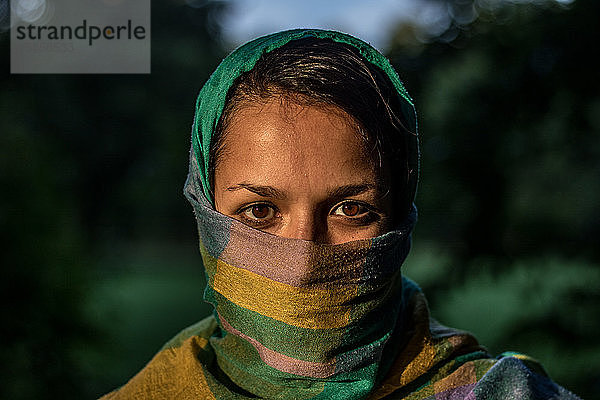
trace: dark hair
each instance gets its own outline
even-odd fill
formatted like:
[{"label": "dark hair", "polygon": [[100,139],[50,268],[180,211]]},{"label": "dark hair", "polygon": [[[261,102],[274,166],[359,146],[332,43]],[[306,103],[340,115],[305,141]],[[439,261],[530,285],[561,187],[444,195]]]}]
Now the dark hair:
[{"label": "dark hair", "polygon": [[209,171],[210,186],[214,189],[214,174],[217,162],[224,150],[224,139],[231,117],[246,103],[264,101],[277,95],[296,103],[309,105],[320,104],[337,106],[355,120],[362,138],[376,160],[381,174],[394,177],[395,181],[386,189],[391,193],[393,202],[400,202],[408,214],[412,201],[408,192],[408,162],[407,135],[412,135],[402,114],[399,95],[387,75],[377,67],[364,59],[356,49],[349,45],[326,39],[305,38],[292,41],[270,52],[263,54],[252,69],[238,77],[228,92],[224,109],[215,130],[210,148]]}]

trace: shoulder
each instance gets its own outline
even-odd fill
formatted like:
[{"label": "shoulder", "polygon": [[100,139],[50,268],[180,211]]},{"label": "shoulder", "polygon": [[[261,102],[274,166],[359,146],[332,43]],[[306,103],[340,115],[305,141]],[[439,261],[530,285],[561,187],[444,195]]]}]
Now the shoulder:
[{"label": "shoulder", "polygon": [[149,361],[147,365],[124,385],[118,389],[104,396],[100,400],[135,399],[161,399],[172,398],[185,399],[212,398],[206,382],[207,376],[206,372],[198,360],[210,361],[213,355],[208,344],[208,339],[217,327],[214,317],[209,317],[183,330],[164,345],[162,349]]},{"label": "shoulder", "polygon": [[473,388],[473,399],[575,399],[579,398],[554,382],[548,377],[540,364],[535,360],[527,356],[516,353],[503,353],[497,361]]},{"label": "shoulder", "polygon": [[192,337],[199,337],[208,340],[218,326],[216,320],[213,316],[210,316],[184,329],[163,345],[160,351],[168,349],[180,347],[183,342]]},{"label": "shoulder", "polygon": [[557,384],[548,377],[540,364],[532,358],[518,353],[504,353],[497,358],[482,358],[467,360],[469,361],[455,359],[455,367],[452,371],[437,379],[434,378],[411,393],[403,395],[395,393],[385,398],[390,400],[394,399],[415,400],[446,399],[490,400],[580,400],[580,398]]}]

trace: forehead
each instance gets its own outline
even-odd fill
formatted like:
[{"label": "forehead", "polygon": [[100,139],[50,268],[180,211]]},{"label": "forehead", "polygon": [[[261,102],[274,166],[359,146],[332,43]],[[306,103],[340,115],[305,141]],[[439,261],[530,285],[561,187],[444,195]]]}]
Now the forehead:
[{"label": "forehead", "polygon": [[300,182],[308,188],[318,186],[332,186],[348,184],[349,180],[369,180],[376,181],[374,163],[359,132],[358,126],[350,116],[336,106],[303,105],[273,97],[264,103],[244,105],[233,113],[226,130],[223,144],[224,148],[216,167],[216,179],[223,178],[230,180],[250,180],[254,182],[259,178],[263,184],[289,185],[295,182]]},{"label": "forehead", "polygon": [[292,152],[298,154],[318,148],[317,144],[330,144],[335,143],[347,151],[363,153],[364,148],[359,129],[353,118],[338,107],[332,105],[299,103],[279,97],[275,97],[261,102],[243,103],[230,118],[226,134],[226,144],[232,145],[237,142],[243,141],[247,142],[254,141],[260,144],[283,145],[281,146],[296,145]]}]

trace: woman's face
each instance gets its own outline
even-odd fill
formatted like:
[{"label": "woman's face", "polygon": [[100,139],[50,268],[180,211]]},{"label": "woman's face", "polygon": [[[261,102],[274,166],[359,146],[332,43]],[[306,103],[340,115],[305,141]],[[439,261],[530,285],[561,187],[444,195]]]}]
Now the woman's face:
[{"label": "woman's face", "polygon": [[224,150],[215,165],[215,208],[220,212],[258,229],[280,236],[334,244],[378,236],[386,232],[391,210],[383,197],[381,181],[374,164],[359,135],[354,121],[336,106],[305,106],[274,98],[265,103],[244,105],[232,116],[224,138]]}]

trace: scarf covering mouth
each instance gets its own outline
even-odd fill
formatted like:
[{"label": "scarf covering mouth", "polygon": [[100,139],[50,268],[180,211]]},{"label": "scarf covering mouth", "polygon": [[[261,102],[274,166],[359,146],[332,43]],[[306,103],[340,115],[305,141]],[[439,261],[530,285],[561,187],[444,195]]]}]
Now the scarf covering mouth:
[{"label": "scarf covering mouth", "polygon": [[205,198],[197,200],[190,198],[195,210],[200,236],[200,245],[207,281],[204,299],[215,307],[214,316],[221,332],[208,340],[215,353],[218,367],[236,387],[263,398],[304,398],[353,399],[364,398],[373,388],[378,378],[392,363],[395,353],[387,343],[394,340],[394,332],[402,332],[402,281],[400,266],[408,253],[410,245],[410,233],[416,218],[416,209],[412,212],[404,226],[397,230],[375,238],[332,245],[279,237],[251,228],[236,220],[214,211]]}]

